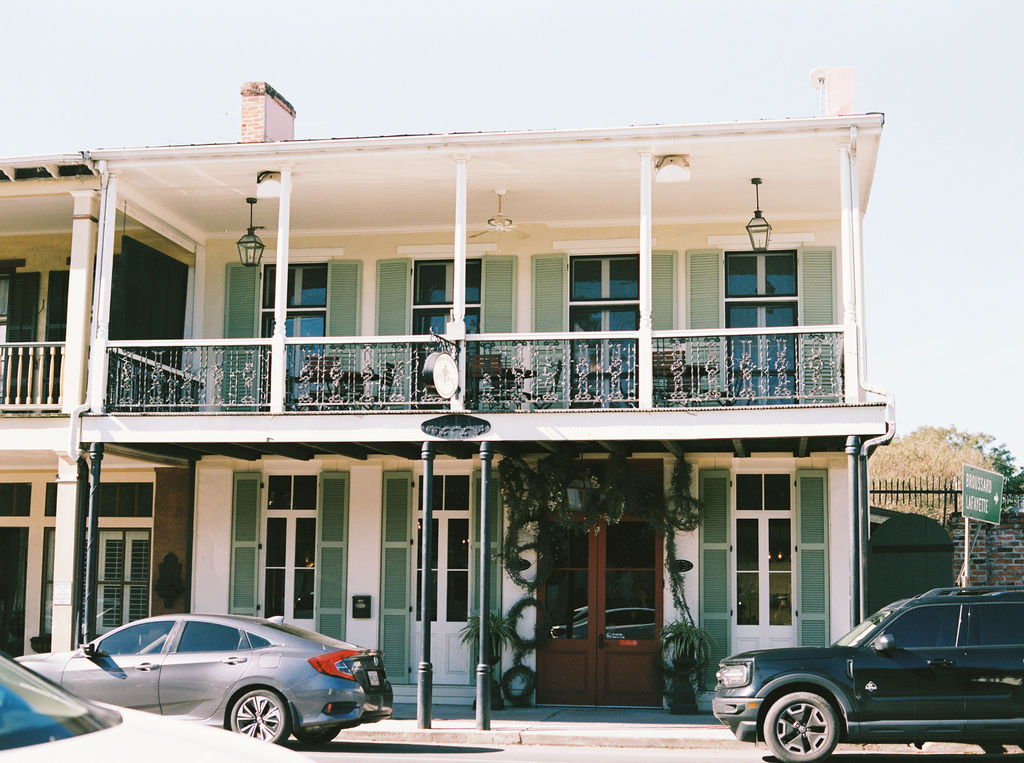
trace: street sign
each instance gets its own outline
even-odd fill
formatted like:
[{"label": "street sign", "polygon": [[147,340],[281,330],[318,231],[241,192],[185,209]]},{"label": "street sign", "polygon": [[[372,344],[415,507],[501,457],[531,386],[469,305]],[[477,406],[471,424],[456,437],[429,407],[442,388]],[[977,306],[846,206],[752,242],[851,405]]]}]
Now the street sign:
[{"label": "street sign", "polygon": [[999,525],[1001,503],[1004,481],[1004,477],[999,473],[964,464],[962,488],[963,513],[966,518]]}]

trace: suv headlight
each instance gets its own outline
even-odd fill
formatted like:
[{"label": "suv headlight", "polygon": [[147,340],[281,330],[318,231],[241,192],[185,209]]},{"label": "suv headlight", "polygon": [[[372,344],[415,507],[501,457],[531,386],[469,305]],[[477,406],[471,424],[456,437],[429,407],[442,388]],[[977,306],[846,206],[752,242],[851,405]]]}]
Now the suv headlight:
[{"label": "suv headlight", "polygon": [[750,681],[750,663],[740,663],[738,664],[730,664],[721,666],[716,675],[718,682],[723,686],[729,688],[741,687],[747,685]]}]

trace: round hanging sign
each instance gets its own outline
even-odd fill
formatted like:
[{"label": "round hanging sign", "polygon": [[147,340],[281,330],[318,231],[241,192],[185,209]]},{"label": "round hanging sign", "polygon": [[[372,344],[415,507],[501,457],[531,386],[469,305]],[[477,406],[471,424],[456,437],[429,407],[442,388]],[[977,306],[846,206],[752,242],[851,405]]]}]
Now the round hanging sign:
[{"label": "round hanging sign", "polygon": [[459,369],[456,361],[451,355],[441,352],[432,352],[426,358],[423,365],[424,380],[436,393],[440,398],[449,399],[455,396],[459,386]]}]

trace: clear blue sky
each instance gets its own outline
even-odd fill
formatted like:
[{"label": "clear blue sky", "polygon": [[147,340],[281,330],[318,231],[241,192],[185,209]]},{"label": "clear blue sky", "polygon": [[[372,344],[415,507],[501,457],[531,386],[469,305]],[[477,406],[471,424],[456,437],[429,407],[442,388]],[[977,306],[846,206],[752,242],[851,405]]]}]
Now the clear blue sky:
[{"label": "clear blue sky", "polygon": [[1019,133],[1024,123],[1024,58],[1017,52],[1024,15],[1024,1],[912,2],[897,0],[718,1],[456,2],[180,0],[174,3],[35,1],[5,7],[0,62],[0,156],[71,151],[88,148],[235,141],[239,132],[239,85],[246,80],[267,80],[296,106],[298,138],[454,131],[587,127],[811,116],[817,113],[817,95],[807,80],[817,65],[854,66],[856,111],[885,111],[887,124],[865,227],[870,380],[895,392],[900,432],[927,424],[988,432],[1024,462],[1024,341],[1024,254],[1020,229],[1024,165]]}]

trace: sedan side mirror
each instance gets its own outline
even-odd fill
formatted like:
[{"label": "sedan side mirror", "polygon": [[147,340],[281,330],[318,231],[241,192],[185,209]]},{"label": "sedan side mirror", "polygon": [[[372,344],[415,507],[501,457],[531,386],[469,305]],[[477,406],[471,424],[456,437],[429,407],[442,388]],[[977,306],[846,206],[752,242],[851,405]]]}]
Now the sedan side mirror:
[{"label": "sedan side mirror", "polygon": [[880,636],[875,640],[873,645],[876,652],[881,653],[886,653],[892,651],[897,646],[894,638],[891,634],[885,633]]},{"label": "sedan side mirror", "polygon": [[108,656],[106,652],[98,648],[95,642],[85,644],[82,648],[83,655],[89,658],[99,658]]}]

